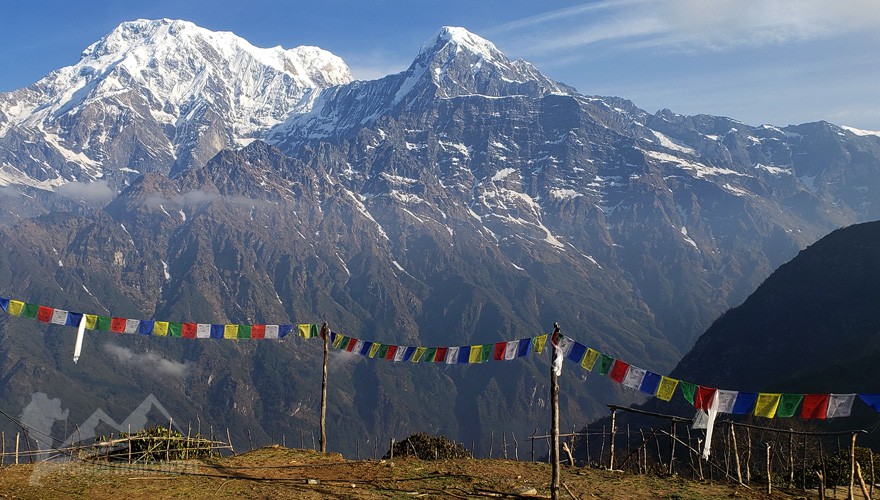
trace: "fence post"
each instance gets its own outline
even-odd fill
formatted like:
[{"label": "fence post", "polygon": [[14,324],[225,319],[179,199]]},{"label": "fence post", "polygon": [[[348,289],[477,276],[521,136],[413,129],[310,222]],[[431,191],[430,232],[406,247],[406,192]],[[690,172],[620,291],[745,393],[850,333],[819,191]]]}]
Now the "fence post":
[{"label": "fence post", "polygon": [[766,461],[767,483],[767,491],[768,495],[772,493],[772,484],[771,461],[771,445],[768,441],[766,444]]},{"label": "fence post", "polygon": [[173,423],[173,419],[169,419],[169,423],[166,444],[166,461],[167,463],[170,459],[170,451],[171,435],[171,431]]},{"label": "fence post", "polygon": [[854,490],[855,468],[855,456],[856,440],[857,434],[853,431],[852,437],[850,453],[851,465],[850,477],[848,493],[848,498],[851,500],[854,498]]},{"label": "fence post", "polygon": [[671,442],[670,459],[669,463],[668,472],[671,476],[674,472],[675,447],[676,443],[676,421],[673,419],[671,419]]},{"label": "fence post", "polygon": [[788,488],[791,489],[794,484],[794,466],[793,433],[791,429],[789,429],[789,466],[789,477]]},{"label": "fence post", "polygon": [[530,438],[531,442],[531,461],[534,462],[535,460],[534,442],[536,434],[537,434],[537,427]]},{"label": "fence post", "polygon": [[608,470],[613,471],[614,469],[614,465],[615,445],[614,441],[616,429],[616,410],[613,409],[611,416],[610,442],[610,448],[609,465]]},{"label": "fence post", "polygon": [[743,483],[741,469],[740,460],[738,452],[738,449],[735,432],[735,425],[731,422],[729,425],[729,427],[735,460],[736,469],[738,482],[741,486]]},{"label": "fence post", "polygon": [[19,441],[20,433],[18,432],[16,433],[15,448],[15,464],[18,465],[19,463]]}]

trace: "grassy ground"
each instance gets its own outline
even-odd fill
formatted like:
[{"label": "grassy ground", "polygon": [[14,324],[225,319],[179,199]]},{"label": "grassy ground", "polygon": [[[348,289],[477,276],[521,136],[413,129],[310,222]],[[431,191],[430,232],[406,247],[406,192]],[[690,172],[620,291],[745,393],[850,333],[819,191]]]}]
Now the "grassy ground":
[{"label": "grassy ground", "polygon": [[[8,466],[0,470],[0,495],[4,498],[122,498],[129,500],[164,498],[351,498],[362,499],[391,498],[500,498],[500,493],[508,494],[507,498],[527,497],[549,497],[550,468],[547,464],[504,460],[455,460],[425,461],[407,458],[390,461],[347,461],[337,454],[323,454],[312,451],[269,447],[237,456],[208,461],[193,461],[143,466],[115,465],[77,462]],[[574,497],[596,499],[681,499],[746,498],[805,498],[802,492],[776,492],[770,497],[756,485],[751,489],[725,484],[695,482],[675,476],[665,478],[581,468],[563,468],[562,481]],[[572,498],[563,488],[559,498]]]}]

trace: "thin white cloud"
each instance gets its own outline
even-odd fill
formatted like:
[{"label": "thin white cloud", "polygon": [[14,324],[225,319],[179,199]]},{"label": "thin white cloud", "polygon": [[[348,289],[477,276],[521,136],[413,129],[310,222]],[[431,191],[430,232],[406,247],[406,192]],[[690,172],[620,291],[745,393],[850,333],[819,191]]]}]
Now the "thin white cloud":
[{"label": "thin white cloud", "polygon": [[880,27],[880,3],[873,0],[850,0],[842,2],[815,0],[634,0],[618,2],[606,1],[552,11],[496,26],[485,31],[518,46],[524,55],[545,55],[563,52],[603,43],[616,48],[639,49],[650,47],[686,51],[717,51],[740,47],[756,47],[825,38],[869,31],[877,32]]},{"label": "thin white cloud", "polygon": [[67,198],[76,199],[89,203],[104,204],[109,203],[116,195],[116,191],[111,188],[107,181],[97,181],[93,182],[70,182],[59,186],[56,190],[58,194]]},{"label": "thin white cloud", "polygon": [[172,376],[178,378],[184,378],[189,367],[188,363],[182,363],[166,359],[157,354],[152,352],[138,353],[126,347],[111,343],[103,344],[103,349],[110,354],[117,358],[119,362],[133,365],[140,370],[150,373],[155,373]]}]

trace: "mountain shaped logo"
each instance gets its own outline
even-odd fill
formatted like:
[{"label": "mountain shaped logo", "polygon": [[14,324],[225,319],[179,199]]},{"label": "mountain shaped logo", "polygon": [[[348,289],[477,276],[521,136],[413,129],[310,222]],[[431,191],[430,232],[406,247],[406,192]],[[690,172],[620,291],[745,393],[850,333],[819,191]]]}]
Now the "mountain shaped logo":
[{"label": "mountain shaped logo", "polygon": [[20,419],[28,438],[37,442],[37,450],[35,457],[40,461],[49,460],[63,454],[62,450],[96,438],[98,427],[105,425],[122,433],[141,431],[147,426],[149,412],[155,409],[176,428],[172,416],[151,392],[124,420],[118,422],[101,409],[97,409],[84,421],[57,447],[52,444],[59,441],[53,437],[52,429],[56,422],[67,420],[70,409],[62,409],[61,399],[57,398],[50,399],[45,393],[35,392],[23,410]]}]

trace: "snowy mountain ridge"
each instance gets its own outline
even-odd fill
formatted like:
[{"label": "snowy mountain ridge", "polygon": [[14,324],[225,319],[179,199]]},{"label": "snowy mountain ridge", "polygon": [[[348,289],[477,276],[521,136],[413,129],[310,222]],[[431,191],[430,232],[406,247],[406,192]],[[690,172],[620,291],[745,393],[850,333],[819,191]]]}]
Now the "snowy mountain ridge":
[{"label": "snowy mountain ridge", "polygon": [[[144,173],[143,163],[183,166],[192,161],[202,163],[225,147],[247,144],[265,130],[293,114],[308,111],[322,88],[351,82],[351,73],[341,58],[317,47],[302,46],[286,50],[280,47],[260,48],[229,32],[213,32],[186,21],[163,19],[125,22],[86,49],[76,64],[56,70],[30,87],[0,95],[0,156],[4,140],[14,130],[29,140],[42,139],[54,150],[31,155],[37,164],[29,170],[45,169],[56,162],[42,156],[61,156],[62,160],[73,164],[74,173],[56,172],[59,181],[92,180],[109,175],[107,166]],[[124,126],[148,127],[136,135],[137,146],[114,144],[116,138],[125,136]],[[9,146],[8,159],[0,164],[7,177],[11,169],[21,170],[22,159]],[[45,172],[44,177],[51,178],[53,173]]]}]

